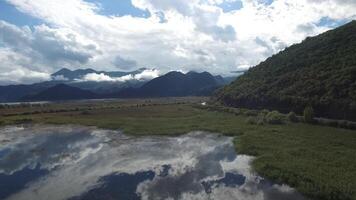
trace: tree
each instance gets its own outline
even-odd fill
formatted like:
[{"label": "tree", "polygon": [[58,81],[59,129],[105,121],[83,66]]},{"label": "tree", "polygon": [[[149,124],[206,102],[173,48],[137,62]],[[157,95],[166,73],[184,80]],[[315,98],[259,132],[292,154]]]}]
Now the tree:
[{"label": "tree", "polygon": [[314,111],[312,107],[313,106],[307,106],[304,110],[304,118],[305,122],[310,123],[314,122]]}]

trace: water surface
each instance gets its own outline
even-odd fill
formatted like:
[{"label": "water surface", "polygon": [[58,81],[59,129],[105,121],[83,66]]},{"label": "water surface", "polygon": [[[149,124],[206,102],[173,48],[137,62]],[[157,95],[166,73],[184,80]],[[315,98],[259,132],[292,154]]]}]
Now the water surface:
[{"label": "water surface", "polygon": [[90,127],[72,126],[30,126],[28,127],[6,127],[0,129],[0,199],[19,200],[82,200],[161,199],[208,199],[273,200],[304,199],[295,190],[285,185],[274,184],[252,172],[250,168],[250,163],[253,158],[245,155],[236,155],[231,138],[202,132],[194,132],[178,137],[135,137],[127,136],[117,131],[102,130]]}]

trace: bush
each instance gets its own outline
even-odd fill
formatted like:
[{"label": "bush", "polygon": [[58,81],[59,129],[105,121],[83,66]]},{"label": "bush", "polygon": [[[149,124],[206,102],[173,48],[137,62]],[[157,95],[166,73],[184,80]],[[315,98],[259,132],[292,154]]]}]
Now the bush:
[{"label": "bush", "polygon": [[260,113],[258,111],[254,110],[247,110],[243,113],[247,116],[256,116]]},{"label": "bush", "polygon": [[313,123],[314,121],[314,111],[312,107],[311,106],[307,106],[304,110],[304,121],[308,123]]},{"label": "bush", "polygon": [[265,119],[267,123],[272,124],[283,124],[284,120],[284,118],[283,114],[282,114],[277,111],[274,111],[270,112],[266,115]]},{"label": "bush", "polygon": [[298,122],[299,121],[297,115],[293,112],[289,112],[287,116],[288,120],[292,122]]},{"label": "bush", "polygon": [[248,117],[246,120],[247,125],[248,124],[252,124],[253,125],[257,124],[257,122],[256,118],[252,117]]}]

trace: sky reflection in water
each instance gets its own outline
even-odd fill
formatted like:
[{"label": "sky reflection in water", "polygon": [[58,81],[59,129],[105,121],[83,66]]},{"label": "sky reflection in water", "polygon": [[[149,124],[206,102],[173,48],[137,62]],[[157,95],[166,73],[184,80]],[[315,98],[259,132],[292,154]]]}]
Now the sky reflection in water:
[{"label": "sky reflection in water", "polygon": [[241,155],[236,156],[231,138],[200,132],[194,132],[178,137],[132,137],[124,135],[117,131],[101,130],[89,127],[73,126],[33,126],[25,128],[17,127],[7,127],[0,129],[0,199],[21,200],[63,200],[136,199],[210,199],[273,200],[304,199],[295,190],[285,185],[274,184],[258,176],[250,170],[250,162],[252,157]]}]

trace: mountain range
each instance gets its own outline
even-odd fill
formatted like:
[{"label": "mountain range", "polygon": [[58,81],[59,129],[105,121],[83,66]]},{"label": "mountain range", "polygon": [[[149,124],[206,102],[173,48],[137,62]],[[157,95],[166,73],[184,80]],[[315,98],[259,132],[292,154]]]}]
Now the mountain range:
[{"label": "mountain range", "polygon": [[74,87],[63,84],[59,84],[44,90],[36,94],[22,97],[21,100],[28,101],[50,101],[63,100],[84,99],[91,99],[100,98],[100,95],[99,95],[87,90],[84,90]]},{"label": "mountain range", "polygon": [[342,119],[356,120],[356,20],[352,22],[314,37],[309,37],[299,44],[296,44],[289,47],[249,70],[230,84],[217,92],[216,99],[226,105],[237,107],[243,107],[257,109],[263,109],[265,108],[278,110],[285,113],[293,111],[301,114],[306,106],[313,106],[316,116],[322,117]]},{"label": "mountain range", "polygon": [[185,74],[180,72],[173,71],[166,74],[160,77],[154,79],[148,82],[141,87],[137,88],[128,88],[123,90],[119,92],[118,97],[124,98],[139,97],[157,97],[180,96],[207,96],[211,95],[214,90],[221,86],[225,84],[224,79],[220,76],[212,76],[210,73],[206,72],[199,73],[195,72],[189,72]]},{"label": "mountain range", "polygon": [[[150,69],[142,68],[129,72],[112,71],[114,72],[97,71],[89,68],[85,69],[71,70],[64,68],[52,74],[52,80],[28,85],[18,85],[0,86],[0,102],[29,101],[49,101],[62,100],[83,99],[106,98],[120,98],[143,97],[190,96],[191,95],[196,96],[207,95],[211,95],[214,90],[221,86],[231,82],[231,77],[224,78],[220,76],[214,76],[207,72],[200,73],[194,72],[183,73],[174,71],[153,79],[136,79],[135,77]],[[84,80],[88,74],[106,76],[114,80]]]},{"label": "mountain range", "polygon": [[114,78],[122,76],[131,75],[133,76],[141,73],[149,69],[143,68],[130,72],[119,72],[121,71],[113,72],[96,71],[89,68],[87,69],[71,70],[64,68],[56,72],[51,75],[52,80],[43,82],[26,85],[24,84],[14,85],[0,86],[0,102],[11,102],[24,100],[24,97],[34,95],[49,88],[53,87],[59,84],[65,84],[74,87],[100,94],[112,93],[128,87],[139,87],[143,84],[149,80],[141,80],[117,81],[87,81],[83,80],[83,76],[90,74],[105,74],[109,75]]}]

